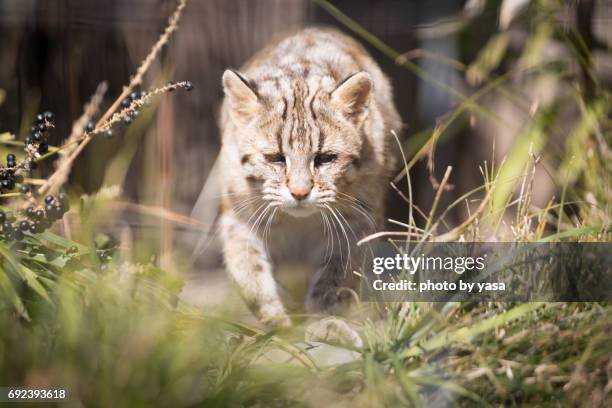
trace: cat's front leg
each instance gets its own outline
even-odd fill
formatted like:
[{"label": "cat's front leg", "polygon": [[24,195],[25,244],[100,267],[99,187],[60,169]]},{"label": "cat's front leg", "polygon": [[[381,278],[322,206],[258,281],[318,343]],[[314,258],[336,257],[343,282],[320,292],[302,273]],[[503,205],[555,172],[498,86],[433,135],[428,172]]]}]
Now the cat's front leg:
[{"label": "cat's front leg", "polygon": [[333,242],[324,242],[323,255],[331,248],[333,252],[323,257],[313,277],[308,291],[305,305],[308,313],[323,313],[337,315],[345,314],[352,302],[358,300],[357,292],[360,278],[352,272],[361,266],[362,256],[360,249],[356,244],[358,240],[366,236],[374,230],[374,221],[365,223],[358,220],[353,216],[344,215],[337,218],[336,225],[342,225],[337,230],[330,226],[329,237]]},{"label": "cat's front leg", "polygon": [[311,282],[307,295],[305,307],[308,313],[323,313],[337,315],[344,314],[349,307],[351,302],[355,299],[354,292],[356,285],[356,280],[352,273],[349,262],[338,256],[334,256],[320,266],[315,273]]},{"label": "cat's front leg", "polygon": [[289,326],[291,322],[285,311],[277,291],[276,283],[273,276],[273,268],[263,242],[252,230],[247,223],[230,212],[222,215],[220,222],[223,241],[224,258],[228,272],[239,288],[241,295],[255,316],[268,327],[278,327]]},{"label": "cat's front leg", "polygon": [[346,344],[359,348],[363,347],[363,342],[358,332],[339,316],[348,315],[353,302],[358,301],[357,292],[359,281],[353,271],[360,266],[361,258],[361,253],[355,242],[373,231],[374,222],[365,224],[358,222],[352,217],[338,217],[337,222],[345,221],[346,242],[341,240],[341,235],[330,231],[330,240],[336,238],[334,245],[326,244],[325,253],[327,249],[333,248],[334,250],[330,257],[324,257],[311,282],[305,304],[308,313],[324,313],[330,316],[314,321],[307,326],[305,334],[306,341],[321,341],[333,343]]},{"label": "cat's front leg", "polygon": [[318,270],[310,287],[306,301],[306,310],[310,313],[322,313],[333,315],[312,321],[305,329],[305,340],[309,342],[318,341],[347,345],[359,348],[363,347],[363,342],[357,331],[341,318],[337,317],[346,314],[352,302],[355,298],[354,294],[355,284],[351,270],[347,270],[348,264],[337,257],[324,265]]}]

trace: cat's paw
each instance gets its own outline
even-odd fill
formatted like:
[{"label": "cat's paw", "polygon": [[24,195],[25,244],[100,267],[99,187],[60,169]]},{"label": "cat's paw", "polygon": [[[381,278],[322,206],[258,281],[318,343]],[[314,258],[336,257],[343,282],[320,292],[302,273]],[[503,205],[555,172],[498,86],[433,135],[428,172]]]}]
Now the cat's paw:
[{"label": "cat's paw", "polygon": [[305,341],[310,342],[319,341],[317,342],[335,343],[359,348],[363,348],[363,342],[359,334],[346,323],[346,321],[336,317],[327,317],[323,319],[312,323],[305,329]]},{"label": "cat's paw", "polygon": [[267,305],[269,306],[262,307],[259,312],[259,319],[266,327],[271,328],[278,328],[287,327],[291,326],[291,320],[285,312],[282,306],[276,305]]}]

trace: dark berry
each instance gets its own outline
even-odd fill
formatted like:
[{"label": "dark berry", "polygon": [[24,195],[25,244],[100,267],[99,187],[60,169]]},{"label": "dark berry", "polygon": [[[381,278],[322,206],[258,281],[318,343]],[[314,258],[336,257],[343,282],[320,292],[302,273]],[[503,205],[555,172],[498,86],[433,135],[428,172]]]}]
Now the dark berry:
[{"label": "dark berry", "polygon": [[34,218],[39,221],[43,219],[45,214],[43,210],[39,209],[34,212]]},{"label": "dark berry", "polygon": [[16,167],[16,162],[14,161],[7,161],[7,167],[12,168]]},{"label": "dark berry", "polygon": [[140,111],[136,109],[137,110],[134,110],[130,112],[130,116],[134,119],[139,116],[140,112]]},{"label": "dark berry", "polygon": [[130,97],[126,97],[121,103],[121,106],[124,108],[128,108],[130,106],[132,101]]},{"label": "dark berry", "polygon": [[88,122],[85,128],[86,132],[90,132],[94,131],[95,127],[95,124],[91,121],[89,122]]},{"label": "dark berry", "polygon": [[48,195],[46,196],[44,201],[48,204],[53,202],[55,198],[53,195]]},{"label": "dark berry", "polygon": [[44,133],[45,132],[47,128],[45,124],[44,123],[40,123],[42,124],[37,125],[37,130],[42,133]]},{"label": "dark berry", "polygon": [[26,215],[28,218],[32,218],[34,215],[34,207],[31,207],[31,206],[26,209]]},{"label": "dark berry", "polygon": [[68,197],[66,193],[62,192],[57,196],[57,199],[62,203],[64,203],[68,201]]},{"label": "dark berry", "polygon": [[49,218],[53,215],[54,209],[54,208],[53,204],[48,204],[45,206],[45,210],[47,218]]},{"label": "dark berry", "polygon": [[18,229],[19,228],[14,228],[11,235],[14,240],[21,241],[24,237],[22,230]]},{"label": "dark berry", "polygon": [[35,119],[37,123],[43,123],[45,119],[45,118],[44,114],[40,113],[42,114],[38,114]]},{"label": "dark berry", "polygon": [[126,116],[124,119],[124,123],[127,125],[129,125],[132,121],[132,120],[131,116]]},{"label": "dark berry", "polygon": [[22,185],[21,185],[20,189],[21,193],[26,194],[30,192],[31,190],[30,186],[26,184]]},{"label": "dark berry", "polygon": [[3,232],[8,233],[12,231],[12,225],[8,222],[4,222],[3,225]]},{"label": "dark berry", "polygon": [[6,156],[7,163],[8,162],[12,161],[12,162],[16,161],[16,156],[13,154],[11,153]]},{"label": "dark berry", "polygon": [[107,138],[112,138],[114,134],[112,130],[113,129],[109,129],[104,133]]},{"label": "dark berry", "polygon": [[186,81],[184,85],[184,89],[187,91],[189,91],[193,90],[194,87],[191,81]]},{"label": "dark berry", "polygon": [[140,93],[139,91],[135,91],[130,94],[130,99],[133,101],[138,100],[140,97]]},{"label": "dark berry", "polygon": [[6,221],[6,216],[5,212],[1,211],[0,212],[0,223],[4,223],[2,222]]},{"label": "dark berry", "polygon": [[43,135],[40,131],[36,131],[32,136],[33,141],[39,143],[37,142],[41,142],[43,139]]},{"label": "dark berry", "polygon": [[32,144],[32,137],[29,136],[25,138],[24,143],[25,145],[29,145]]},{"label": "dark berry", "polygon": [[3,188],[5,188],[9,190],[12,190],[14,187],[14,183],[12,179],[4,179],[6,180],[2,180],[1,184]]},{"label": "dark berry", "polygon": [[42,233],[44,230],[45,229],[43,224],[40,222],[36,222],[30,225],[30,232],[33,233]]},{"label": "dark berry", "polygon": [[30,223],[27,221],[24,220],[20,222],[19,225],[20,230],[25,231],[29,230],[30,227]]},{"label": "dark berry", "polygon": [[47,110],[44,114],[45,119],[49,122],[53,122],[54,120],[54,114],[52,112],[48,111]]},{"label": "dark berry", "polygon": [[64,209],[63,206],[59,205],[55,205],[57,206],[53,206],[51,213],[52,214],[54,219],[58,219],[62,217],[64,213]]},{"label": "dark berry", "polygon": [[39,146],[38,151],[40,154],[44,154],[48,152],[48,145],[44,143],[41,143]]},{"label": "dark berry", "polygon": [[38,131],[38,126],[36,125],[32,126],[30,129],[30,133],[32,134],[37,131]]}]

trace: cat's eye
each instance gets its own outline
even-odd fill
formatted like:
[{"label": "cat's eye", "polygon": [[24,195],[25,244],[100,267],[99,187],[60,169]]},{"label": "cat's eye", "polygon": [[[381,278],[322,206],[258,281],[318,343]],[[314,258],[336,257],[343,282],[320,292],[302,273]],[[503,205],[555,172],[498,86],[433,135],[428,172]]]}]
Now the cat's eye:
[{"label": "cat's eye", "polygon": [[268,154],[264,155],[264,156],[268,162],[276,164],[284,164],[285,162],[285,156],[279,153],[275,153],[277,154]]},{"label": "cat's eye", "polygon": [[337,154],[327,153],[320,153],[315,156],[314,163],[316,167],[334,162],[337,158]]}]

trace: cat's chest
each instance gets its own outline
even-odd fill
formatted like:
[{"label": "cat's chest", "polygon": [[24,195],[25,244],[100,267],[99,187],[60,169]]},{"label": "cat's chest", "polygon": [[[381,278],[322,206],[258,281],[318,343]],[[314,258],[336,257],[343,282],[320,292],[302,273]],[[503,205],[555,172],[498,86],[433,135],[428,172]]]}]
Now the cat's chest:
[{"label": "cat's chest", "polygon": [[321,252],[325,250],[329,235],[329,231],[325,224],[321,215],[317,213],[311,216],[302,218],[281,215],[277,221],[270,226],[265,237],[267,247],[270,254],[278,262],[293,261],[309,263],[316,262],[321,257]]}]

